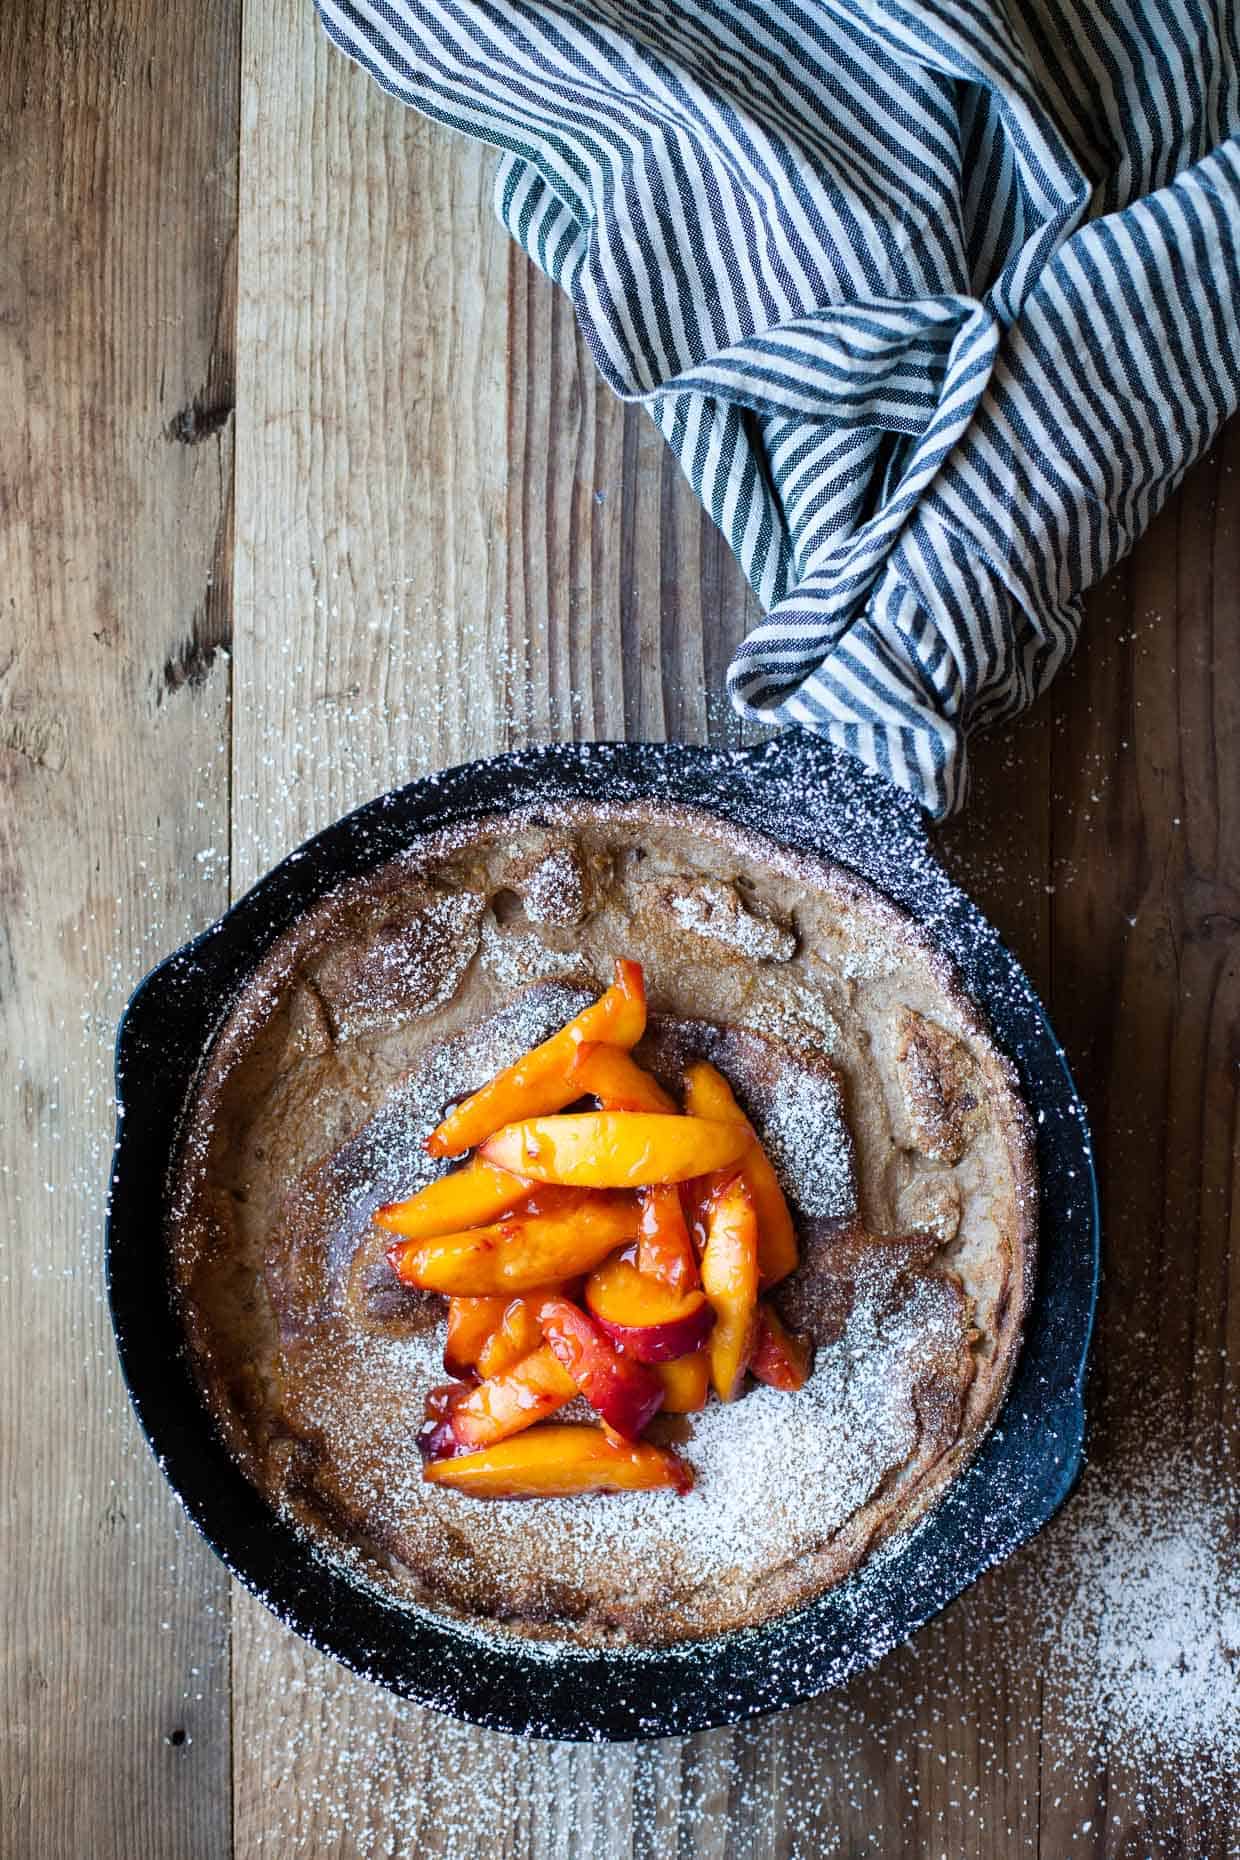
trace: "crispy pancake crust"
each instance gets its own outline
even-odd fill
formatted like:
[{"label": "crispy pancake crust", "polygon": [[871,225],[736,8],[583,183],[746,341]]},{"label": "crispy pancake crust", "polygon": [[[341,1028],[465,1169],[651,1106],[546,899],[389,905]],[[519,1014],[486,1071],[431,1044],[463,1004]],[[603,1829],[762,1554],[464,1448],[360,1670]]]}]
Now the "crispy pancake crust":
[{"label": "crispy pancake crust", "polygon": [[[172,1199],[168,1238],[192,1356],[209,1404],[251,1479],[327,1548],[408,1601],[517,1633],[590,1643],[662,1644],[754,1624],[820,1593],[932,1506],[994,1420],[1014,1364],[1033,1281],[1037,1201],[1031,1135],[1013,1076],[951,970],[912,922],[848,872],[785,852],[689,810],[643,805],[501,819],[426,843],[325,900],[277,941],[227,1018],[199,1079]],[[655,1422],[654,1435],[678,1443],[699,1474],[694,1494],[486,1504],[423,1486],[414,1443],[427,1387],[440,1378],[443,1301],[399,1286],[369,1215],[437,1174],[420,1142],[446,1106],[561,1024],[607,981],[619,953],[644,963],[653,1020],[637,1055],[675,1091],[689,1059],[707,1055],[727,1074],[781,1172],[802,1240],[802,1266],[777,1294],[786,1316],[819,1344],[812,1383],[797,1396],[756,1389],[735,1405]]]}]

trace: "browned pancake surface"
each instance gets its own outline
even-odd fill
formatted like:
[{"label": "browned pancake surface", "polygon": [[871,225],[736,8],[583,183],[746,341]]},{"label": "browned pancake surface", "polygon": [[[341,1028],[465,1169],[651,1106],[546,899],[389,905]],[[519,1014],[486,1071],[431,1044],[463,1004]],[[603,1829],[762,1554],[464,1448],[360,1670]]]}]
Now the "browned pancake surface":
[{"label": "browned pancake surface", "polygon": [[[252,1478],[320,1539],[402,1595],[461,1616],[555,1637],[661,1643],[754,1622],[821,1591],[931,1504],[993,1418],[1018,1347],[1032,1264],[1034,1195],[1027,1130],[1008,1070],[950,976],[904,918],[843,872],[794,860],[697,816],[632,809],[537,824],[507,820],[465,844],[430,846],[322,905],[275,949],[224,1030],[202,1081],[176,1198],[171,1237],[192,1347],[210,1402]],[[422,1484],[415,1442],[426,1388],[442,1377],[443,1302],[398,1285],[370,1214],[433,1176],[421,1142],[447,1105],[556,1028],[599,990],[619,953],[644,962],[653,1020],[638,1055],[675,1091],[689,1059],[707,1055],[731,1080],[782,1174],[802,1239],[803,1267],[777,1294],[787,1316],[819,1341],[814,1377],[797,1396],[757,1387],[734,1405],[655,1422],[654,1434],[676,1442],[698,1472],[694,1493],[487,1505]]]}]

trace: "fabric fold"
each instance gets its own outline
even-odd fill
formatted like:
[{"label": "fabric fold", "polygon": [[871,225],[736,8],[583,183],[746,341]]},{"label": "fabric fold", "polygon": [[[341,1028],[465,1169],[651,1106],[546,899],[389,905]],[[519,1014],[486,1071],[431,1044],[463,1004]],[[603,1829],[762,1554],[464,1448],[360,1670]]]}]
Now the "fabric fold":
[{"label": "fabric fold", "polygon": [[812,728],[945,815],[966,795],[970,731],[1005,722],[1038,697],[1070,654],[1080,626],[1080,594],[1122,555],[1237,404],[1240,375],[1240,32],[1236,1],[1015,0],[716,0],[683,5],[612,0],[318,0],[328,33],[405,102],[501,149],[495,202],[506,227],[570,299],[602,376],[620,396],[645,403],[742,565],[767,615],[740,647],[726,680],[737,710],[764,723]]}]

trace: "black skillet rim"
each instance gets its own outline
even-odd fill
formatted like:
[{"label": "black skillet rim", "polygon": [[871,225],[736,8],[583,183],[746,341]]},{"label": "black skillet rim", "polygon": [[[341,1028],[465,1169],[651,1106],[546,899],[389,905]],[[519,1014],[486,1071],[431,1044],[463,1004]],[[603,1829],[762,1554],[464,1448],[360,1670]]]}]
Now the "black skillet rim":
[{"label": "black skillet rim", "polygon": [[[601,1742],[675,1735],[742,1721],[820,1694],[881,1657],[1036,1532],[1068,1495],[1079,1470],[1084,1422],[1083,1388],[1099,1280],[1099,1209],[1086,1120],[1059,1044],[1027,979],[989,924],[932,859],[916,807],[856,763],[800,731],[756,750],[720,753],[677,744],[558,744],[458,766],[378,797],[315,836],[269,872],[223,918],[152,971],[131,997],[117,1036],[117,1125],[105,1253],[107,1287],[121,1366],[140,1427],[186,1513],[235,1577],[310,1644],[398,1694],[498,1731]],[[794,848],[850,865],[911,913],[956,965],[1017,1069],[1036,1117],[1042,1197],[1038,1285],[1021,1356],[1000,1418],[974,1460],[918,1529],[883,1553],[880,1585],[859,1576],[774,1622],[677,1651],[576,1651],[555,1656],[504,1637],[481,1637],[398,1605],[346,1576],[274,1514],[228,1453],[195,1387],[170,1295],[163,1238],[164,1188],[176,1150],[182,1110],[200,1063],[235,993],[270,945],[317,897],[431,832],[518,805],[635,799],[647,795],[696,807]]]}]

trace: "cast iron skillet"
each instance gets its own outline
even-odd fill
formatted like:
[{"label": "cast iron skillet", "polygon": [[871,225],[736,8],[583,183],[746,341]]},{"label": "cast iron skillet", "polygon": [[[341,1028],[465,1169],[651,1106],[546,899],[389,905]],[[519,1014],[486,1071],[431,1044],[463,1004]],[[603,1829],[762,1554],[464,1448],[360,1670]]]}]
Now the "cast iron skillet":
[{"label": "cast iron skillet", "polygon": [[[1029,982],[988,924],[931,857],[915,804],[810,736],[799,733],[752,751],[723,755],[674,744],[573,745],[539,749],[455,768],[377,798],[320,834],[270,872],[217,924],[155,969],[136,990],[119,1029],[117,1059],[119,1118],[105,1259],[119,1356],[141,1427],[189,1515],[234,1575],[309,1642],[395,1692],[489,1727],[538,1736],[593,1740],[647,1738],[733,1723],[820,1693],[881,1657],[1042,1526],[1065,1498],[1078,1472],[1084,1419],[1082,1388],[1098,1282],[1098,1215],[1087,1125],[1061,1051]],[[687,1650],[570,1652],[559,1658],[510,1640],[473,1637],[441,1619],[401,1608],[332,1567],[269,1509],[217,1437],[190,1373],[170,1296],[163,1234],[164,1198],[184,1108],[205,1052],[238,990],[274,941],[322,894],[406,848],[421,835],[525,803],[554,816],[558,800],[677,800],[855,869],[912,914],[956,964],[1018,1070],[1037,1121],[1042,1198],[1038,1288],[1022,1354],[1002,1414],[974,1462],[923,1524],[840,1587],[763,1627],[718,1637]]]}]

